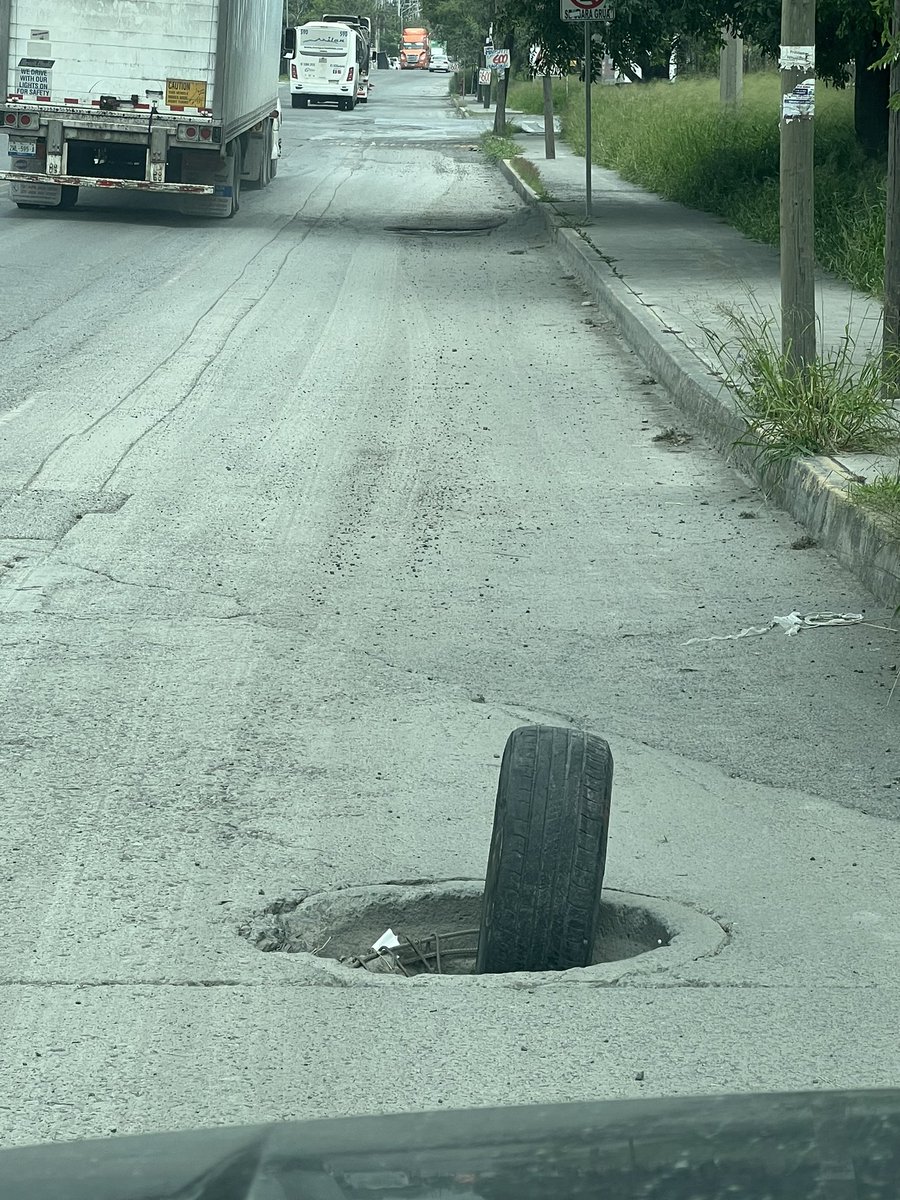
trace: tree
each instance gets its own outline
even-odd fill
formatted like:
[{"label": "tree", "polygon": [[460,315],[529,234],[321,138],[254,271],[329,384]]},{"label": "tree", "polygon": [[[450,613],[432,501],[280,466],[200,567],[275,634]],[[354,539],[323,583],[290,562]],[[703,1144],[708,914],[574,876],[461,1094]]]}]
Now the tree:
[{"label": "tree", "polygon": [[422,0],[422,19],[432,38],[446,46],[448,54],[463,66],[474,66],[478,61],[492,20],[493,4],[490,0]]},{"label": "tree", "polygon": [[329,3],[329,0],[286,0],[286,18],[288,26],[298,26],[310,21],[320,20],[325,11],[340,12],[348,11],[355,15],[372,17],[373,31],[377,32],[380,46],[399,45],[401,29],[396,7],[386,7],[377,0],[355,0],[345,8],[341,2]]},{"label": "tree", "polygon": [[[598,43],[598,62],[603,53],[609,53],[616,67],[631,77],[649,79],[659,74],[667,76],[669,60],[675,43],[680,36],[689,36],[712,47],[718,42],[723,21],[718,11],[723,0],[617,0],[615,19],[607,25],[597,24],[595,38]],[[515,30],[521,45],[537,45],[540,49],[542,67],[567,71],[574,60],[580,60],[583,53],[583,31],[577,24],[564,23],[559,16],[558,7],[543,0],[498,0],[497,18],[500,25]],[[633,63],[642,68],[639,76],[633,70]]]},{"label": "tree", "polygon": [[[871,153],[887,149],[889,74],[887,68],[871,69],[884,53],[884,17],[880,0],[818,0],[816,23],[816,75],[842,88],[855,79],[855,129],[858,140]],[[780,5],[774,0],[721,0],[727,7],[727,18],[738,32],[777,58],[780,33]]]},{"label": "tree", "polygon": [[[721,28],[727,26],[777,59],[780,33],[780,0],[637,0],[615,0],[616,17],[608,26],[598,25],[599,48],[611,56],[617,68],[634,77],[632,64],[640,65],[643,78],[665,73],[672,50],[680,37],[713,47],[719,42]],[[860,143],[874,153],[885,149],[887,139],[889,84],[887,68],[871,69],[884,53],[884,0],[819,0],[817,7],[817,76],[841,87],[855,79],[855,128]],[[538,44],[545,65],[567,71],[573,60],[581,60],[582,31],[561,21],[555,4],[543,0],[497,0],[496,19],[500,26],[517,32],[520,45]]]}]

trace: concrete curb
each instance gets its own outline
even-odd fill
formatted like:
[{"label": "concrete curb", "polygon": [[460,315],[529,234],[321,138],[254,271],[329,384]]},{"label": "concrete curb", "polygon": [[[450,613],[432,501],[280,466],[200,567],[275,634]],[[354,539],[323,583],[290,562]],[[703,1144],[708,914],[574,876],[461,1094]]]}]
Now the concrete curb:
[{"label": "concrete curb", "polygon": [[700,426],[711,443],[763,487],[767,496],[804,525],[816,543],[829,550],[867,586],[877,599],[894,608],[900,604],[900,546],[878,519],[849,501],[847,488],[857,478],[839,460],[828,457],[808,457],[795,460],[779,471],[761,467],[750,451],[734,444],[747,427],[723,384],[716,378],[711,361],[679,331],[666,327],[654,312],[577,229],[569,227],[552,202],[541,200],[507,161],[500,162],[501,170],[518,194],[541,213],[564,264],[577,275],[601,307],[616,321],[621,334],[680,406]]}]

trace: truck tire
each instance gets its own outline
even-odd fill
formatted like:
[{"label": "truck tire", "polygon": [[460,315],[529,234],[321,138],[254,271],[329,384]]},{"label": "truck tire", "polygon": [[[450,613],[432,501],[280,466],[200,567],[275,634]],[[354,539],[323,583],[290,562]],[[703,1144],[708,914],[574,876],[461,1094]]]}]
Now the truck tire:
[{"label": "truck tire", "polygon": [[476,959],[475,973],[564,970],[590,965],[599,910],[606,853],[613,764],[606,740],[577,730],[545,726],[524,726],[513,731],[507,740],[501,766]]}]

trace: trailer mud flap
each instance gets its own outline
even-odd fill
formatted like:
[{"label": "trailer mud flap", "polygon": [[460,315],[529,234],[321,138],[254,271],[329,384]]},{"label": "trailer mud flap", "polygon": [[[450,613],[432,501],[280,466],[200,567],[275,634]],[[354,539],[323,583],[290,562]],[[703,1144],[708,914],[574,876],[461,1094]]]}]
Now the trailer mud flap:
[{"label": "trailer mud flap", "polygon": [[[38,205],[56,208],[60,203],[62,188],[55,184],[34,182],[30,180],[10,180],[9,196],[12,201],[18,204]],[[35,156],[11,159],[10,168],[11,172],[35,172]]]},{"label": "trailer mud flap", "polygon": [[212,195],[194,196],[184,196],[178,207],[184,215],[225,218],[232,215],[235,184],[234,173],[234,158],[232,154],[201,153],[185,154],[182,161],[182,180],[186,183],[202,183],[213,187]]}]

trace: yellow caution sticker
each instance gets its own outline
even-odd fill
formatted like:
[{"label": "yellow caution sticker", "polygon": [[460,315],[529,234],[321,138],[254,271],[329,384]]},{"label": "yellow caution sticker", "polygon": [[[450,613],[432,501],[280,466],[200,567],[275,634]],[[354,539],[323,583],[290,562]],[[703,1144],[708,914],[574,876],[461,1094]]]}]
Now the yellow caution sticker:
[{"label": "yellow caution sticker", "polygon": [[166,79],[165,103],[169,107],[198,108],[206,108],[207,84],[203,81],[176,79]]}]

